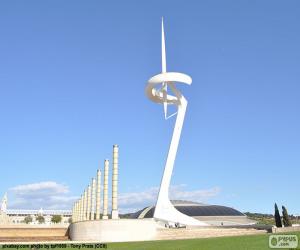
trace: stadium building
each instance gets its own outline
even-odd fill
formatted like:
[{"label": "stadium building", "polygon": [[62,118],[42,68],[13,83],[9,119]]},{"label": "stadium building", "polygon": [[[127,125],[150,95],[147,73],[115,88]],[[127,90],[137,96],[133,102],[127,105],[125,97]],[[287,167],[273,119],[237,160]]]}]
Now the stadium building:
[{"label": "stadium building", "polygon": [[[58,224],[62,224],[67,225],[71,222],[71,218],[72,214],[70,210],[43,210],[42,208],[38,210],[20,209],[7,209],[8,200],[7,198],[7,194],[5,194],[3,198],[1,203],[0,216],[0,224],[6,224],[4,225],[13,224],[25,224],[25,218],[31,218],[31,221],[27,223],[33,225],[39,224],[43,224],[48,225],[55,224],[55,223],[51,221],[53,216],[57,215],[61,216],[61,222]],[[42,222],[38,222],[38,217],[42,217],[44,221]]]},{"label": "stadium building", "polygon": [[[211,205],[200,203],[187,201],[175,200],[171,200],[172,204],[174,205],[177,210],[184,214],[192,217],[202,222],[204,222],[212,226],[224,226],[229,225],[227,226],[238,225],[251,225],[256,223],[255,221],[248,219],[246,215],[239,211],[233,208],[224,206],[216,205]],[[153,218],[155,206],[150,206],[130,215],[131,218],[136,219]]]},{"label": "stadium building", "polygon": [[[25,223],[25,218],[30,216],[32,218],[32,222],[28,223],[33,225],[38,224],[43,224],[47,225],[56,224],[51,221],[53,216],[57,215],[61,216],[61,220],[60,224],[70,224],[71,212],[70,210],[43,210],[42,208],[38,210],[18,209],[8,209],[6,213],[10,220],[10,223],[17,224]],[[38,219],[37,221],[38,216],[42,216],[44,218],[44,222],[43,223],[39,223]]]}]

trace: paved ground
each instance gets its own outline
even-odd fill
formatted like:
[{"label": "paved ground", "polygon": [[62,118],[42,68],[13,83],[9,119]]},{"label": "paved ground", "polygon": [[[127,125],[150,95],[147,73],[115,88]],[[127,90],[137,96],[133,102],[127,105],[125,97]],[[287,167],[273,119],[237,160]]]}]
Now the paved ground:
[{"label": "paved ground", "polygon": [[15,227],[9,226],[11,227],[8,226],[4,227],[0,227],[0,243],[5,242],[25,242],[32,241],[30,242],[39,241],[64,241],[68,240],[68,236],[67,228],[65,227],[43,227],[35,226],[37,227],[29,226],[26,227],[22,226]]},{"label": "paved ground", "polygon": [[215,237],[232,236],[246,235],[263,234],[267,233],[267,231],[265,230],[259,230],[251,228],[198,228],[194,228],[188,229],[183,228],[181,229],[160,229],[158,235],[157,240],[179,239],[205,238]]},{"label": "paved ground", "polygon": [[69,241],[67,236],[61,236],[49,237],[44,236],[40,237],[1,237],[0,240],[0,245],[3,244],[10,243],[23,242],[21,243],[32,242],[56,242]]}]

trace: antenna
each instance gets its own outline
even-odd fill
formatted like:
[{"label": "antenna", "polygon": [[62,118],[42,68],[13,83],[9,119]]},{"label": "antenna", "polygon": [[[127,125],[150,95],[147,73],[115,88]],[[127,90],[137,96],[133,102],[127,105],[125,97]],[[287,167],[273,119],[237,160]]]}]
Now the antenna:
[{"label": "antenna", "polygon": [[164,26],[163,17],[162,17],[161,32],[162,30],[161,43],[162,59],[162,73],[165,73],[166,71],[166,56],[165,41]]},{"label": "antenna", "polygon": [[[162,73],[166,73],[166,55],[165,42],[164,25],[163,18],[162,16],[162,21],[161,28],[162,32],[161,41],[162,61]],[[164,109],[164,113],[165,119],[169,119],[167,117],[167,104],[168,106],[167,99],[167,83],[163,82],[162,84],[162,88],[161,90],[163,95],[163,99],[165,100],[163,104]]]}]

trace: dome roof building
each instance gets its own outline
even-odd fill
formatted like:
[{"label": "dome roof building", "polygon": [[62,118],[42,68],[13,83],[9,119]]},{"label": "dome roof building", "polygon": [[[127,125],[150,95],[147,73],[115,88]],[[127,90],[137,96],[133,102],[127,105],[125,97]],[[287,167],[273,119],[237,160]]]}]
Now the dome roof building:
[{"label": "dome roof building", "polygon": [[[213,226],[239,225],[246,225],[255,224],[255,221],[248,219],[246,215],[239,211],[233,208],[225,206],[204,204],[190,201],[172,200],[172,204],[174,205],[177,210],[184,214],[192,217]],[[156,206],[149,206],[135,213],[131,214],[131,218],[139,219],[148,218],[153,218],[154,211]]]}]

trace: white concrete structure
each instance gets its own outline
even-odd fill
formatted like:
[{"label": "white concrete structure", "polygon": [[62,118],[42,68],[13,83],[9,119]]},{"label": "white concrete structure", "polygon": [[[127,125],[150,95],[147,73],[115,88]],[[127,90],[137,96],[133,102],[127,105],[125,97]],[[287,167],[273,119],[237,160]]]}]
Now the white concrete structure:
[{"label": "white concrete structure", "polygon": [[80,221],[80,198],[77,202],[77,221]]},{"label": "white concrete structure", "polygon": [[77,200],[77,204],[76,207],[77,205],[76,212],[76,221],[79,221],[80,219],[80,200]]},{"label": "white concrete structure", "polygon": [[78,204],[78,221],[82,220],[81,219],[81,200],[79,197]]},{"label": "white concrete structure", "polygon": [[154,240],[157,234],[157,223],[152,219],[122,219],[118,220],[105,220],[83,221],[70,224],[69,233],[70,238],[74,241],[87,241],[110,242],[116,242],[139,241]]},{"label": "white concrete structure", "polygon": [[72,217],[72,223],[75,222],[75,204],[74,202],[72,209],[72,214],[71,219]]},{"label": "white concrete structure", "polygon": [[119,150],[118,145],[113,145],[113,158],[112,177],[112,207],[111,218],[114,219],[119,219],[118,206],[118,152]]},{"label": "white concrete structure", "polygon": [[87,189],[85,189],[84,191],[83,200],[83,204],[84,202],[83,207],[83,220],[87,220]]},{"label": "white concrete structure", "polygon": [[91,187],[89,184],[87,191],[88,189],[87,194],[87,220],[90,220],[91,210]]},{"label": "white concrete structure", "polygon": [[[154,214],[155,219],[169,223],[179,223],[185,225],[208,225],[203,222],[203,223],[176,210],[169,199],[169,188],[172,174],[177,151],[187,105],[187,101],[181,93],[176,89],[175,82],[191,85],[192,81],[191,77],[183,73],[171,72],[167,72],[166,67],[166,60],[165,41],[163,21],[162,22],[162,73],[156,75],[149,79],[146,89],[146,93],[149,99],[157,103],[163,104],[164,106],[165,120],[177,114],[175,125],[171,142],[160,187],[156,207]],[[167,105],[175,105],[177,108],[177,113],[168,116],[167,111]],[[173,94],[174,95],[168,94],[168,87],[172,90]]]},{"label": "white concrete structure", "polygon": [[98,168],[97,173],[97,185],[96,202],[96,220],[99,220],[100,218],[101,202],[101,172]]},{"label": "white concrete structure", "polygon": [[[101,171],[97,170],[96,178],[92,178],[92,182],[91,183],[81,196],[79,200],[73,205],[72,212],[73,216],[72,217],[74,222],[89,220],[99,220],[101,215]],[[113,145],[113,160],[112,183],[112,206],[111,219],[119,219],[118,208],[118,154],[119,150],[118,145]],[[105,159],[104,166],[104,172],[103,203],[103,214],[102,219],[108,219],[108,190],[109,168],[109,161]]]},{"label": "white concrete structure", "polygon": [[78,221],[82,220],[81,219],[81,200],[79,197],[78,204]]},{"label": "white concrete structure", "polygon": [[77,222],[78,220],[78,201],[76,201],[75,206],[75,210],[74,221]]},{"label": "white concrete structure", "polygon": [[91,220],[94,220],[95,218],[95,203],[96,199],[95,201],[96,195],[96,183],[95,178],[92,178],[92,198],[91,202],[92,200],[91,207]]},{"label": "white concrete structure", "polygon": [[73,204],[72,211],[72,222],[76,222],[74,220],[75,209],[75,206]]},{"label": "white concrete structure", "polygon": [[80,202],[80,221],[84,220],[83,219],[84,214],[82,213],[84,213],[83,210],[84,204],[84,200],[83,195],[81,195]]},{"label": "white concrete structure", "polygon": [[104,178],[103,195],[103,214],[102,219],[106,220],[107,218],[108,220],[108,179],[109,165],[109,161],[107,160],[105,160],[104,173]]},{"label": "white concrete structure", "polygon": [[72,222],[76,222],[76,201],[73,206],[74,212],[72,212]]}]

